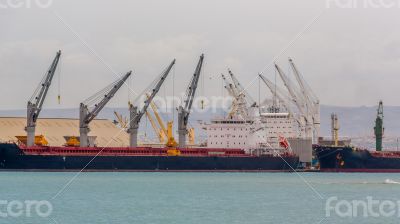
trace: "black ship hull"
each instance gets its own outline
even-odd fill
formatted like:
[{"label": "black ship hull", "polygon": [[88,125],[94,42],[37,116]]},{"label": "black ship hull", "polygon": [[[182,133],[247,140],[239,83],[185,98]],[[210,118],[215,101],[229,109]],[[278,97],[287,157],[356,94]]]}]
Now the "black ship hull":
[{"label": "black ship hull", "polygon": [[400,157],[398,153],[383,152],[379,153],[372,153],[367,150],[360,150],[354,149],[350,147],[340,147],[320,146],[316,146],[315,149],[315,153],[318,159],[320,166],[320,171],[345,172],[400,172]]},{"label": "black ship hull", "polygon": [[106,156],[100,155],[96,157],[92,156],[76,156],[70,155],[66,156],[56,155],[25,155],[15,144],[0,144],[0,170],[73,170],[98,171],[180,171],[291,171],[297,167],[299,160],[296,156],[279,157],[261,156],[257,157],[217,156],[123,156]]}]

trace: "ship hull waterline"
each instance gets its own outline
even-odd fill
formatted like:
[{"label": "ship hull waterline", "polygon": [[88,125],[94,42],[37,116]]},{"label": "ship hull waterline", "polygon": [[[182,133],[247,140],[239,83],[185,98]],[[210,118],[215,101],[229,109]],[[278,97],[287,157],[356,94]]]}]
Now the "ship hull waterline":
[{"label": "ship hull waterline", "polygon": [[400,156],[398,152],[371,152],[367,150],[357,150],[350,147],[336,147],[323,146],[315,148],[315,152],[319,162],[321,172],[343,172],[352,173],[356,172],[365,173],[400,173]]},{"label": "ship hull waterline", "polygon": [[146,172],[151,171],[170,172],[174,171],[185,172],[254,172],[258,171],[263,172],[278,172],[282,171],[289,172],[297,167],[299,160],[297,156],[276,156],[278,157],[265,156],[190,156],[144,155],[126,155],[122,156],[116,155],[100,155],[95,156],[91,155],[27,155],[22,153],[18,146],[10,144],[6,146],[7,145],[0,145],[0,171],[85,171],[89,172],[132,171],[141,171]]}]

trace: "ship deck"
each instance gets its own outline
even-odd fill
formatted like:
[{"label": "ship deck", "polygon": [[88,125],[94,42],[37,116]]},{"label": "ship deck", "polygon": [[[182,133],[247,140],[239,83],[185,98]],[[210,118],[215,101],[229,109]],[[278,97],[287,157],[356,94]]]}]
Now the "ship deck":
[{"label": "ship deck", "polygon": [[[161,148],[151,147],[63,147],[41,146],[25,147],[27,146],[18,146],[24,155],[44,155],[55,156],[53,155],[62,156],[171,156],[170,150],[179,150],[179,156],[198,157],[257,157],[257,155],[252,155],[247,153],[242,149],[207,148],[171,148],[165,147]],[[291,154],[284,154],[280,156],[288,156]],[[265,156],[269,156],[273,157],[273,155],[262,155]]]}]

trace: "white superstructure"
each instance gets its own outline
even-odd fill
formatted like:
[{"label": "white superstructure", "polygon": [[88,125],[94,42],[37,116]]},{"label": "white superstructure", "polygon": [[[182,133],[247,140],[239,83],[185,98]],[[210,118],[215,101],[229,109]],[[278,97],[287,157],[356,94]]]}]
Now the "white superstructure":
[{"label": "white superstructure", "polygon": [[298,132],[297,124],[295,120],[290,113],[261,113],[261,118],[262,122],[266,124],[266,127],[268,136],[273,137],[277,137],[282,136],[286,138],[291,138],[298,137],[299,133]]},{"label": "white superstructure", "polygon": [[215,148],[245,148],[249,145],[248,138],[250,134],[251,128],[253,122],[240,119],[227,119],[221,118],[223,119],[213,119],[210,124],[206,124],[205,127],[207,135],[207,146]]},{"label": "white superstructure", "polygon": [[207,146],[215,148],[238,148],[247,149],[258,148],[262,145],[267,145],[273,148],[279,148],[279,137],[290,138],[294,138],[298,137],[298,133],[297,124],[294,118],[288,113],[261,113],[260,115],[250,120],[244,120],[240,118],[225,118],[213,119],[210,124],[206,124],[203,126],[206,131],[207,137]]}]

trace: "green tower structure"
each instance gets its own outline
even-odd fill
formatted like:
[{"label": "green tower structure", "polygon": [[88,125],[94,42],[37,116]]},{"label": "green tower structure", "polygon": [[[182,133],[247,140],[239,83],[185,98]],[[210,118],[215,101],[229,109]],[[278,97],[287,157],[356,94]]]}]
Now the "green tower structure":
[{"label": "green tower structure", "polygon": [[384,133],[383,120],[383,102],[381,101],[380,100],[379,105],[377,111],[377,116],[375,122],[374,132],[376,140],[376,151],[382,151],[382,142]]}]

